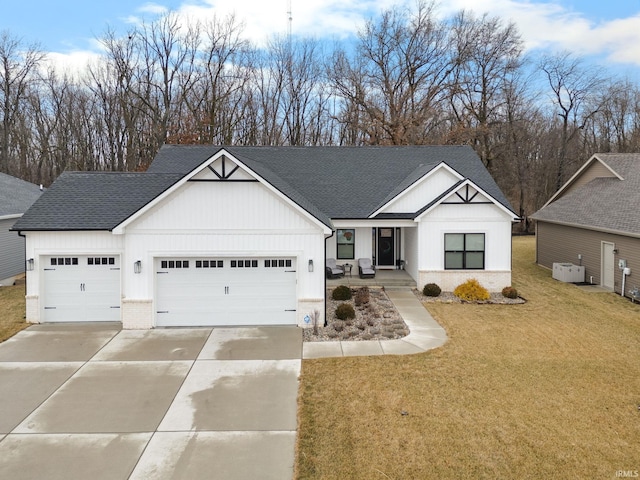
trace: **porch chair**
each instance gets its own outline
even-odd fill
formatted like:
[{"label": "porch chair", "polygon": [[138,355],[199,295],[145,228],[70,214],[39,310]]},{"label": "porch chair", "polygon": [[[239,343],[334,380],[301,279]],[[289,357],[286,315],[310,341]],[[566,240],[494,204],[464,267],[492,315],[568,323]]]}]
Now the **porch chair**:
[{"label": "porch chair", "polygon": [[375,268],[372,264],[371,260],[367,258],[358,258],[359,277],[364,279],[365,278],[375,278]]},{"label": "porch chair", "polygon": [[326,264],[325,268],[326,272],[326,277],[330,279],[337,278],[344,276],[345,272],[342,266],[336,265],[336,258],[326,258]]}]

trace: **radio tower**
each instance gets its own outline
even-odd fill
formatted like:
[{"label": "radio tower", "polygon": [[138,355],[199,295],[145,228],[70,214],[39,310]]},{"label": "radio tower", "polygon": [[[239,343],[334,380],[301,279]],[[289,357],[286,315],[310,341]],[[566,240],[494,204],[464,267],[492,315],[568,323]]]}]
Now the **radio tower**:
[{"label": "radio tower", "polygon": [[287,5],[288,9],[287,13],[288,17],[288,29],[287,33],[288,33],[289,54],[291,54],[292,34],[292,0],[287,0]]}]

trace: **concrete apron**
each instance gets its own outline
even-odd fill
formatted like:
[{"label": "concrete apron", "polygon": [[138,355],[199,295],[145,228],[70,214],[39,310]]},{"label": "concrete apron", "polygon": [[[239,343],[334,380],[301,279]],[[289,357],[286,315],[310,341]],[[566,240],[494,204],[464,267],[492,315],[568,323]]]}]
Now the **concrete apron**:
[{"label": "concrete apron", "polygon": [[140,331],[121,331],[116,324],[33,325],[0,345],[0,478],[23,479],[192,479],[205,478],[228,479],[292,479],[295,447],[298,382],[301,364],[302,336],[298,327],[160,329]]}]

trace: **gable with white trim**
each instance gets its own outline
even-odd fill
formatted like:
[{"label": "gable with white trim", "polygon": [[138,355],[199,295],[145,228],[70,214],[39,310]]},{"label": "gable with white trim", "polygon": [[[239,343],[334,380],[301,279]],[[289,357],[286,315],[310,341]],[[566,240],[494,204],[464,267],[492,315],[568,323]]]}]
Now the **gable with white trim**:
[{"label": "gable with white trim", "polygon": [[235,161],[227,155],[222,154],[213,158],[171,189],[141,212],[125,222],[116,231],[123,228],[128,232],[157,231],[197,232],[250,231],[254,233],[292,231],[303,233],[318,233],[321,224],[304,210],[253,174],[239,162]]},{"label": "gable with white trim", "polygon": [[374,216],[380,213],[412,213],[417,212],[433,201],[443,193],[460,181],[462,177],[444,163],[442,163],[428,173],[372,215]]}]

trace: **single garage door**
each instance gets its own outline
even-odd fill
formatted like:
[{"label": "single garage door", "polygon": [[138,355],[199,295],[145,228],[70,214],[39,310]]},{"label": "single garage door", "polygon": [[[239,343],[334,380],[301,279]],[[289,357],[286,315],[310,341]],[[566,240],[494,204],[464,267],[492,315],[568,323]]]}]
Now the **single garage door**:
[{"label": "single garage door", "polygon": [[66,255],[64,256],[49,256],[41,258],[44,263],[43,274],[44,281],[43,290],[43,322],[106,321],[120,321],[120,265],[118,256],[86,256]]},{"label": "single garage door", "polygon": [[156,258],[156,325],[161,326],[275,325],[296,324],[296,271],[294,258]]}]

